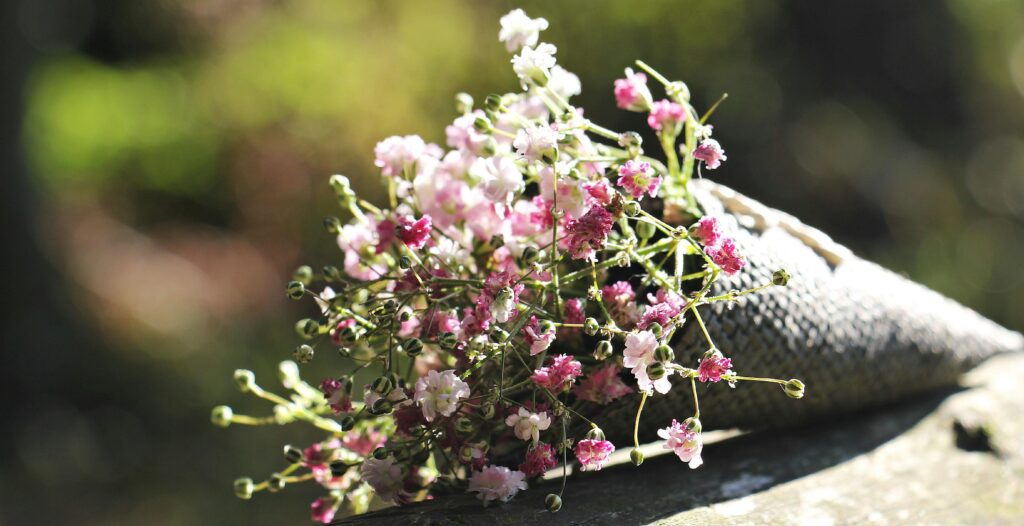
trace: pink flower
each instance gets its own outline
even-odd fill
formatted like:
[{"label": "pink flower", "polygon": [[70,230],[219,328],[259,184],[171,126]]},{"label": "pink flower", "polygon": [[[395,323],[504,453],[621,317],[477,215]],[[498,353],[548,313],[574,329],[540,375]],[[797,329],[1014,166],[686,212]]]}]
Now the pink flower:
[{"label": "pink flower", "polygon": [[636,295],[631,285],[625,281],[620,281],[611,285],[607,285],[602,288],[602,299],[610,313],[616,324],[624,328],[632,327],[636,323],[638,315],[638,311],[635,303]]},{"label": "pink flower", "polygon": [[479,155],[483,153],[490,137],[477,131],[474,125],[476,119],[486,116],[482,111],[478,110],[471,113],[468,113],[457,118],[449,125],[445,129],[448,146],[469,152],[475,155]]},{"label": "pink flower", "polygon": [[307,467],[311,469],[324,467],[327,460],[333,454],[333,450],[324,450],[320,443],[314,443],[303,451],[303,464]]},{"label": "pink flower", "polygon": [[551,423],[551,419],[545,411],[534,413],[520,406],[517,413],[510,414],[505,421],[507,426],[512,427],[516,437],[522,440],[532,440],[535,445],[539,440],[539,432],[548,429]]},{"label": "pink flower", "polygon": [[544,442],[539,442],[527,452],[525,461],[519,465],[519,470],[523,472],[527,477],[534,477],[542,475],[549,469],[553,468],[557,463],[554,447]]},{"label": "pink flower", "polygon": [[630,68],[625,69],[626,78],[614,80],[614,94],[618,108],[633,111],[647,111],[651,106],[652,97],[649,89],[647,86],[647,78],[645,74],[641,73],[634,73]]},{"label": "pink flower", "polygon": [[690,235],[694,237],[697,241],[706,246],[717,246],[722,237],[722,230],[718,218],[711,216],[706,216],[701,218],[698,222],[691,227],[690,231]]},{"label": "pink flower", "polygon": [[626,338],[626,345],[624,351],[624,365],[631,368],[641,390],[649,392],[653,389],[662,394],[667,393],[671,388],[671,383],[668,374],[657,380],[653,381],[648,377],[647,366],[655,362],[655,350],[658,345],[658,340],[652,332],[648,331],[630,332]]},{"label": "pink flower", "polygon": [[721,379],[722,375],[730,372],[731,364],[731,359],[724,357],[718,349],[713,349],[705,354],[698,367],[699,379],[702,382],[713,382],[717,383]]},{"label": "pink flower", "polygon": [[342,439],[342,445],[347,449],[362,456],[368,456],[378,447],[383,446],[387,438],[376,429],[371,427],[362,432],[352,431],[347,432]]},{"label": "pink flower", "polygon": [[511,202],[513,194],[521,190],[523,186],[523,177],[515,163],[509,156],[496,156],[488,158],[480,158],[472,165],[471,174],[478,178],[480,187],[487,198],[498,203],[507,204]]},{"label": "pink flower", "polygon": [[660,303],[662,304],[649,305],[644,311],[639,321],[636,326],[641,329],[647,329],[652,323],[658,323],[664,327],[668,325],[673,318],[681,311],[677,308],[669,303]]},{"label": "pink flower", "polygon": [[747,263],[738,251],[732,239],[724,239],[719,246],[705,247],[705,252],[712,260],[715,264],[721,268],[726,275],[730,276],[734,275],[742,269]]},{"label": "pink flower", "polygon": [[627,190],[634,199],[642,199],[645,192],[652,197],[656,197],[659,188],[662,182],[662,178],[656,175],[648,162],[641,161],[627,160],[625,164],[620,167],[618,172],[619,176],[617,184]]},{"label": "pink flower", "polygon": [[531,316],[530,321],[523,330],[523,336],[525,341],[530,347],[530,355],[534,356],[548,349],[555,338],[556,331],[553,326],[549,327],[546,331],[541,331],[539,322],[535,316]]},{"label": "pink flower", "polygon": [[674,135],[678,133],[679,127],[687,118],[687,114],[683,107],[677,103],[664,99],[653,103],[647,121],[649,126],[656,131],[663,131]]},{"label": "pink flower", "polygon": [[338,414],[352,411],[351,384],[349,381],[330,377],[322,380],[319,387],[330,407]]},{"label": "pink flower", "polygon": [[573,360],[572,356],[562,354],[550,359],[547,365],[536,370],[530,378],[537,385],[541,387],[546,388],[556,393],[573,384],[575,380],[582,372],[582,366],[580,362]]},{"label": "pink flower", "polygon": [[620,378],[621,367],[614,363],[609,363],[595,370],[574,388],[574,392],[578,398],[599,404],[604,405],[633,392],[632,388],[628,387]]},{"label": "pink flower", "polygon": [[601,470],[608,460],[611,453],[615,451],[614,445],[610,442],[606,440],[585,439],[578,442],[574,450],[575,455],[580,464],[580,471],[590,471]]},{"label": "pink flower", "polygon": [[311,504],[311,517],[314,522],[318,522],[324,524],[329,524],[333,519],[336,512],[335,500],[327,497],[320,497]]},{"label": "pink flower", "polygon": [[424,417],[428,422],[432,422],[438,414],[445,416],[451,416],[456,410],[460,400],[470,395],[470,389],[468,385],[456,376],[454,370],[447,370],[440,373],[433,369],[416,382],[414,398],[416,404],[421,407]]},{"label": "pink flower", "polygon": [[364,460],[360,468],[360,473],[363,481],[369,484],[378,496],[385,501],[397,501],[403,499],[404,478],[401,467],[395,464],[395,459],[391,456],[381,459],[377,459],[372,456]]},{"label": "pink flower", "polygon": [[593,259],[597,249],[602,248],[608,235],[612,229],[614,218],[604,207],[594,207],[579,219],[569,223],[567,227],[568,238],[567,240],[569,253],[573,259]]},{"label": "pink flower", "polygon": [[470,479],[467,491],[478,493],[478,498],[486,504],[495,500],[506,502],[516,495],[519,491],[527,489],[527,484],[525,480],[525,474],[519,471],[512,471],[504,466],[486,466],[483,470],[474,472]]},{"label": "pink flower", "polygon": [[414,135],[404,137],[398,136],[389,137],[378,143],[375,148],[375,165],[381,169],[383,175],[388,176],[399,177],[408,172],[412,172],[415,164],[423,157],[428,157],[436,159],[441,159],[441,149],[435,145],[426,143],[421,137]]},{"label": "pink flower", "polygon": [[719,167],[722,161],[727,160],[724,151],[716,140],[712,139],[705,139],[701,144],[696,147],[693,153],[694,158],[704,161],[707,169],[715,169]]},{"label": "pink flower", "polygon": [[606,179],[603,178],[597,181],[583,184],[583,188],[587,192],[591,206],[608,206],[612,201],[615,193],[611,186]]},{"label": "pink flower", "polygon": [[579,298],[572,298],[565,301],[565,315],[566,319],[565,323],[574,324],[582,324],[585,320],[585,315],[583,301]]},{"label": "pink flower", "polygon": [[519,296],[525,288],[524,284],[518,282],[518,277],[512,270],[505,270],[498,272],[492,272],[485,280],[483,292],[477,299],[474,315],[476,320],[485,331],[491,319],[503,324],[516,315],[517,311],[516,306],[519,300]]},{"label": "pink flower", "polygon": [[339,233],[337,239],[338,246],[344,253],[344,268],[346,273],[353,278],[361,280],[370,280],[379,278],[386,273],[387,267],[381,259],[377,257],[375,248],[378,244],[379,240],[376,235],[376,223],[371,220],[369,225],[365,224],[346,224]]},{"label": "pink flower", "polygon": [[[342,334],[345,329],[356,326],[356,320],[351,318],[339,320],[334,329],[333,328],[329,333],[332,343],[339,346],[342,345]],[[326,305],[322,308],[327,309]]]},{"label": "pink flower", "polygon": [[690,417],[681,424],[674,419],[670,427],[658,430],[658,436],[667,441],[662,448],[673,450],[682,462],[688,462],[692,470],[703,464],[701,453],[703,445],[699,430],[699,423]]},{"label": "pink flower", "polygon": [[417,220],[411,216],[402,216],[397,219],[397,235],[406,245],[413,249],[419,249],[423,247],[429,238],[432,226],[432,220],[430,215],[425,215]]}]

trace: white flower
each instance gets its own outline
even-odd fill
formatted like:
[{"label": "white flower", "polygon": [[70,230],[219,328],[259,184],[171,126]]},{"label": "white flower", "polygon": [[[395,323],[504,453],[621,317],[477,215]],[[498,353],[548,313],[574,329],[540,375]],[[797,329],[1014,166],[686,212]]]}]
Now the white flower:
[{"label": "white flower", "polygon": [[489,502],[495,500],[508,501],[519,491],[527,489],[524,472],[518,471],[513,471],[505,467],[492,465],[474,473],[470,479],[467,492],[478,492],[478,498],[482,500],[485,505]]},{"label": "white flower", "polygon": [[438,238],[433,246],[428,249],[429,253],[440,260],[445,265],[452,267],[463,265],[468,269],[475,269],[475,264],[468,250],[451,236],[456,235],[463,237],[472,237],[468,232],[455,229],[453,233],[446,232],[446,235]]},{"label": "white flower", "polygon": [[630,332],[626,338],[626,343],[624,351],[624,367],[632,367],[632,372],[636,378],[640,389],[649,392],[653,389],[662,394],[667,393],[671,388],[671,383],[668,375],[652,382],[647,373],[647,366],[655,361],[655,350],[658,345],[658,341],[652,331]]},{"label": "white flower", "polygon": [[506,418],[506,425],[513,427],[515,436],[523,440],[532,440],[534,444],[539,443],[539,432],[550,428],[551,421],[546,412],[533,413],[520,406],[518,413],[510,415]]},{"label": "white flower", "polygon": [[571,97],[580,94],[582,90],[580,79],[573,73],[557,65],[550,70],[550,76],[549,87],[562,98],[567,100]]},{"label": "white flower", "polygon": [[450,416],[456,411],[459,400],[468,397],[471,393],[468,385],[457,377],[454,370],[447,370],[440,373],[432,370],[416,382],[414,399],[417,404],[421,406],[424,417],[428,422],[432,422],[439,412],[442,416]]},{"label": "white flower", "polygon": [[515,310],[515,292],[510,288],[506,287],[499,291],[490,305],[489,308],[491,314],[498,323],[505,323],[511,318],[512,314]]},{"label": "white flower", "polygon": [[527,90],[530,84],[535,84],[541,87],[546,86],[550,78],[550,71],[556,64],[555,54],[557,50],[556,46],[548,43],[541,43],[536,48],[530,47],[524,47],[519,54],[512,58],[513,69],[520,79],[523,89]]},{"label": "white flower", "polygon": [[535,46],[538,41],[540,31],[548,29],[548,21],[543,18],[532,19],[521,9],[514,9],[500,19],[499,41],[504,42],[508,51],[513,52],[517,51],[524,46]]},{"label": "white flower", "polygon": [[487,198],[500,203],[507,204],[516,192],[520,191],[523,186],[523,176],[512,159],[503,155],[489,158],[480,158],[475,161],[470,171],[473,176],[479,178],[482,191]]},{"label": "white flower", "polygon": [[517,154],[522,157],[534,161],[541,160],[545,157],[552,157],[557,151],[557,145],[559,134],[546,123],[531,125],[519,129],[513,144]]},{"label": "white flower", "polygon": [[380,498],[385,501],[391,501],[400,496],[403,480],[402,470],[400,466],[395,465],[395,460],[391,455],[381,460],[371,457],[367,458],[360,467],[360,473],[363,480],[369,484]]}]

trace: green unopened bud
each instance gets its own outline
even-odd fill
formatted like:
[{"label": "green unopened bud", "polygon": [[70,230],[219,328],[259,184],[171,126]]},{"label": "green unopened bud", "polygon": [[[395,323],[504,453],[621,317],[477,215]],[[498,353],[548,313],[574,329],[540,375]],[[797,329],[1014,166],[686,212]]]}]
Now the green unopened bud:
[{"label": "green unopened bud", "polygon": [[222,405],[214,408],[211,413],[211,421],[214,425],[225,428],[231,425],[233,416],[233,411],[230,407]]},{"label": "green unopened bud", "polygon": [[781,269],[774,272],[773,271],[772,280],[773,285],[780,286],[786,286],[790,280],[790,276],[786,270]]},{"label": "green unopened bud", "polygon": [[554,331],[556,328],[555,324],[550,320],[542,320],[539,324],[539,328],[542,334]]},{"label": "green unopened bud", "polygon": [[489,134],[493,131],[493,127],[491,123],[487,118],[483,117],[477,117],[474,121],[473,125],[476,130],[481,133],[485,134]]},{"label": "green unopened bud", "polygon": [[666,88],[666,92],[670,97],[678,102],[688,102],[690,99],[690,91],[687,85],[681,81],[672,81]]},{"label": "green unopened bud", "polygon": [[700,433],[702,430],[702,424],[698,418],[694,417],[691,417],[684,420],[683,424],[686,429],[691,432],[696,433]]},{"label": "green unopened bud", "polygon": [[480,411],[480,415],[486,420],[493,418],[496,412],[494,403],[486,402],[481,406]]},{"label": "green unopened bud", "polygon": [[489,245],[492,249],[496,249],[500,248],[505,245],[505,241],[502,235],[493,235],[489,241]]},{"label": "green unopened bud", "polygon": [[399,303],[393,299],[388,299],[382,303],[381,307],[386,314],[393,314],[399,308]]},{"label": "green unopened bud", "polygon": [[323,266],[322,273],[325,281],[329,282],[333,282],[341,280],[341,274],[340,270],[336,267],[329,265]]},{"label": "green unopened bud", "polygon": [[468,464],[473,461],[474,455],[474,447],[467,445],[459,448],[459,460],[464,463]]},{"label": "green unopened bud", "polygon": [[639,148],[642,144],[642,138],[639,133],[632,131],[628,131],[619,134],[618,139],[618,144],[622,147],[628,149]]},{"label": "green unopened bud", "polygon": [[645,457],[641,450],[637,448],[633,448],[630,453],[630,459],[634,466],[640,466],[644,461]]},{"label": "green unopened bud", "polygon": [[503,329],[499,327],[495,327],[490,331],[490,336],[493,341],[497,343],[502,343],[506,342],[509,338],[509,333]]},{"label": "green unopened bud", "polygon": [[306,286],[307,286],[311,283],[314,276],[312,268],[307,265],[302,265],[297,268],[293,274],[293,280],[301,283]]},{"label": "green unopened bud", "polygon": [[267,490],[273,493],[282,490],[286,486],[287,482],[284,476],[279,473],[274,473],[268,478],[267,483]]},{"label": "green unopened bud", "polygon": [[537,248],[531,245],[532,246],[528,246],[523,250],[522,257],[523,262],[527,265],[530,265],[539,260],[540,251]]},{"label": "green unopened bud", "polygon": [[640,203],[636,201],[629,201],[624,204],[624,210],[628,216],[634,217],[638,215],[642,209]]},{"label": "green unopened bud", "polygon": [[458,342],[458,337],[454,333],[450,332],[443,332],[439,337],[438,342],[442,349],[449,350],[454,349]]},{"label": "green unopened bud", "polygon": [[409,309],[405,309],[400,311],[398,317],[400,322],[404,323],[409,321],[412,317],[412,313]]},{"label": "green unopened bud", "polygon": [[648,365],[647,370],[647,374],[651,381],[656,381],[660,379],[665,377],[666,371],[664,364],[660,362],[655,362]]},{"label": "green unopened bud", "polygon": [[501,96],[496,94],[491,94],[486,97],[484,105],[487,110],[494,113],[502,113],[508,111],[508,108],[503,104]]},{"label": "green unopened bud", "polygon": [[355,418],[350,415],[343,415],[338,422],[340,426],[342,431],[346,431],[350,430],[354,427],[355,423]]},{"label": "green unopened bud", "polygon": [[656,337],[660,338],[663,334],[664,330],[661,324],[656,322],[648,324],[647,330],[653,333]]},{"label": "green unopened bud", "polygon": [[473,421],[468,418],[462,417],[456,421],[456,429],[459,433],[466,434],[471,433],[474,429]]},{"label": "green unopened bud", "polygon": [[344,476],[348,470],[350,466],[341,461],[336,461],[329,464],[330,471],[333,478],[338,478]]},{"label": "green unopened bud", "polygon": [[592,427],[586,435],[586,439],[599,441],[603,441],[606,437],[602,429],[598,427]]},{"label": "green unopened bud", "polygon": [[329,216],[324,218],[323,222],[323,226],[326,232],[333,235],[337,235],[342,229],[343,225],[339,218],[333,216]]},{"label": "green unopened bud", "polygon": [[245,500],[251,499],[254,491],[254,483],[252,479],[247,477],[235,479],[233,486],[234,492],[237,498]]},{"label": "green unopened bud", "polygon": [[418,356],[423,350],[423,345],[422,341],[417,338],[410,338],[403,343],[402,346],[403,349],[408,356],[413,357]]},{"label": "green unopened bud", "polygon": [[801,399],[804,395],[805,386],[803,382],[798,379],[791,379],[785,383],[784,388],[785,391],[788,396],[795,399]]},{"label": "green unopened bud", "polygon": [[655,357],[657,361],[666,363],[671,362],[674,358],[674,353],[671,347],[665,344],[661,344],[656,348],[655,353]]},{"label": "green unopened bud", "polygon": [[239,369],[234,372],[233,377],[240,391],[244,393],[251,391],[256,386],[254,373],[251,370]]},{"label": "green unopened bud", "polygon": [[377,416],[386,414],[390,412],[393,407],[393,403],[385,398],[380,398],[374,402],[371,408],[370,413]]},{"label": "green unopened bud", "polygon": [[297,321],[295,328],[297,333],[305,339],[311,339],[319,334],[320,326],[317,321],[308,318]]},{"label": "green unopened bud", "polygon": [[378,447],[372,451],[372,455],[374,459],[381,460],[387,458],[388,454],[388,450],[384,447]]},{"label": "green unopened bud", "polygon": [[584,332],[588,335],[592,336],[597,334],[600,328],[598,321],[594,318],[586,318],[584,325]]},{"label": "green unopened bud", "polygon": [[287,284],[286,289],[286,295],[290,298],[294,300],[300,299],[304,296],[305,292],[305,287],[302,282],[298,281],[292,281]]},{"label": "green unopened bud", "polygon": [[654,224],[646,221],[639,221],[636,226],[636,231],[638,235],[641,239],[648,239],[652,237],[656,232],[656,228]]},{"label": "green unopened bud", "polygon": [[619,251],[616,255],[616,262],[617,266],[624,268],[628,267],[632,264],[630,255],[625,251]]},{"label": "green unopened bud", "polygon": [[455,105],[456,111],[460,114],[465,114],[471,112],[473,109],[474,100],[472,96],[465,92],[461,92],[455,95]]},{"label": "green unopened bud", "polygon": [[602,340],[596,346],[593,354],[594,358],[599,361],[604,361],[612,355],[613,351],[613,346],[611,340]]},{"label": "green unopened bud", "polygon": [[379,394],[384,395],[388,394],[392,390],[393,386],[391,378],[387,376],[382,376],[377,378],[372,382],[371,386],[372,390]]},{"label": "green unopened bud", "polygon": [[296,361],[300,363],[309,363],[313,359],[315,352],[314,348],[306,344],[297,346],[293,353],[293,356]]},{"label": "green unopened bud", "polygon": [[350,182],[348,178],[342,175],[336,175],[331,176],[329,180],[330,185],[338,196],[351,196],[355,193],[352,191]]},{"label": "green unopened bud", "polygon": [[283,449],[283,453],[285,458],[288,463],[294,464],[302,461],[303,457],[303,452],[302,450],[291,445],[285,445]]},{"label": "green unopened bud", "polygon": [[548,494],[545,499],[545,504],[549,512],[554,513],[558,512],[562,506],[562,499],[556,494]]},{"label": "green unopened bud", "polygon": [[399,268],[403,269],[407,269],[411,268],[413,263],[411,257],[404,255],[399,258],[398,262]]}]

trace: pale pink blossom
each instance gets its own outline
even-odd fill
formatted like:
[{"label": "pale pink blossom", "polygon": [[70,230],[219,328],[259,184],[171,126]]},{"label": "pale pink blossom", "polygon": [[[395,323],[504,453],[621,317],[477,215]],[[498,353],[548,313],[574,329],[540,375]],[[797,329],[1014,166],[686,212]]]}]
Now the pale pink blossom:
[{"label": "pale pink blossom", "polygon": [[[586,188],[586,181],[569,177],[563,174],[557,175],[557,193],[556,189],[556,172],[565,169],[560,165],[557,170],[551,167],[546,167],[539,172],[540,182],[540,194],[544,199],[548,209],[554,206],[565,214],[566,219],[578,219],[589,210],[589,201],[590,195]],[[557,194],[557,203],[554,202]]]},{"label": "pale pink blossom", "polygon": [[565,323],[574,324],[582,324],[585,319],[584,305],[582,299],[578,298],[571,298],[565,301]]},{"label": "pale pink blossom", "polygon": [[381,278],[387,271],[387,267],[383,260],[377,256],[376,247],[378,240],[376,233],[376,223],[371,221],[371,224],[350,224],[343,226],[337,237],[338,246],[344,253],[344,271],[353,278],[361,280],[371,280]]},{"label": "pale pink blossom", "polygon": [[536,46],[539,39],[539,33],[548,28],[548,21],[543,18],[532,19],[521,9],[516,8],[500,18],[499,41],[503,42],[508,52],[515,52],[525,46]]},{"label": "pale pink blossom", "polygon": [[722,238],[722,229],[718,218],[713,216],[704,216],[690,228],[690,235],[694,237],[697,241],[706,246],[716,246]]},{"label": "pale pink blossom", "polygon": [[717,266],[719,266],[726,275],[730,276],[734,275],[742,269],[747,263],[736,247],[735,242],[731,239],[724,239],[719,246],[705,247],[705,252]]},{"label": "pale pink blossom", "polygon": [[336,503],[333,499],[326,497],[320,497],[311,504],[311,518],[314,522],[318,522],[324,524],[328,524],[332,522],[337,509]]},{"label": "pale pink blossom", "polygon": [[636,379],[639,387],[643,391],[650,392],[652,388],[662,394],[667,393],[671,388],[669,374],[653,382],[649,377],[647,371],[647,367],[656,361],[655,350],[659,343],[657,337],[650,331],[631,331],[626,337],[624,353],[624,365],[630,368]]},{"label": "pale pink blossom", "polygon": [[613,284],[607,285],[601,289],[602,295],[602,299],[612,318],[619,327],[628,329],[635,325],[639,316],[639,312],[635,301],[636,295],[631,285],[625,281],[620,281]]},{"label": "pale pink blossom", "polygon": [[523,186],[523,176],[516,164],[511,158],[504,156],[494,156],[496,157],[478,159],[471,168],[470,173],[479,179],[480,186],[485,197],[493,201],[505,204],[510,203],[514,194],[522,190]]},{"label": "pale pink blossom", "polygon": [[550,71],[550,78],[548,87],[561,97],[566,100],[581,93],[582,89],[581,82],[577,75],[565,69],[556,64]]},{"label": "pale pink blossom", "polygon": [[645,192],[652,197],[656,197],[659,188],[662,182],[662,178],[652,169],[650,163],[642,161],[627,160],[619,169],[618,185],[626,189],[633,198],[641,200]]},{"label": "pale pink blossom", "polygon": [[405,174],[414,175],[414,166],[422,157],[429,157],[440,160],[442,152],[435,144],[427,144],[421,137],[414,135],[408,136],[392,136],[378,143],[375,148],[375,165],[381,169],[383,175],[391,177],[399,177]]},{"label": "pale pink blossom", "polygon": [[467,383],[458,378],[453,369],[440,372],[433,370],[416,381],[414,399],[416,403],[421,407],[424,417],[428,422],[432,422],[438,414],[446,417],[452,415],[456,411],[460,400],[470,395],[470,389]]},{"label": "pale pink blossom", "polygon": [[574,392],[578,398],[599,404],[604,405],[633,392],[632,388],[628,387],[620,378],[621,367],[614,363],[609,363],[594,370],[574,388]]},{"label": "pale pink blossom", "polygon": [[361,479],[368,484],[383,501],[397,501],[403,499],[404,474],[401,467],[395,463],[394,457],[390,456],[383,459],[377,459],[371,456],[361,463],[360,470]]},{"label": "pale pink blossom", "polygon": [[530,378],[535,384],[541,387],[546,388],[556,393],[573,384],[575,380],[582,372],[582,365],[571,356],[563,354],[550,358],[546,365],[534,371],[534,373]]},{"label": "pale pink blossom", "polygon": [[701,453],[703,445],[699,429],[691,429],[692,422],[696,422],[692,418],[680,423],[673,419],[671,426],[658,430],[658,436],[667,441],[662,448],[673,450],[682,462],[688,462],[690,468],[695,469],[703,464]]},{"label": "pale pink blossom", "polygon": [[614,91],[617,107],[632,111],[648,111],[652,103],[652,96],[647,84],[647,78],[645,74],[641,73],[634,73],[632,69],[628,68],[625,71],[625,78],[614,80]]},{"label": "pale pink blossom", "polygon": [[319,387],[327,403],[335,413],[345,413],[352,411],[352,401],[349,383],[341,379],[329,377],[322,380]]},{"label": "pale pink blossom", "polygon": [[520,491],[527,489],[528,485],[525,481],[526,475],[519,471],[513,471],[506,467],[491,465],[480,471],[475,471],[470,478],[467,492],[478,492],[478,498],[486,504],[496,500],[507,502]]},{"label": "pale pink blossom", "polygon": [[715,169],[719,167],[721,162],[727,160],[725,153],[718,141],[711,139],[705,139],[695,149],[693,153],[694,158],[704,161],[705,165],[708,169]]},{"label": "pale pink blossom", "polygon": [[579,219],[570,222],[567,227],[567,242],[569,253],[573,259],[594,259],[595,253],[597,249],[603,248],[608,235],[612,230],[614,218],[604,207],[594,207]]},{"label": "pale pink blossom", "polygon": [[375,428],[371,427],[361,431],[350,431],[346,433],[342,439],[342,446],[351,451],[362,456],[368,456],[377,448],[385,444],[386,438],[382,433]]},{"label": "pale pink blossom", "polygon": [[559,134],[547,122],[543,123],[525,125],[518,130],[513,143],[517,155],[530,161],[551,160],[557,155],[557,145]]},{"label": "pale pink blossom", "polygon": [[525,341],[530,347],[530,355],[534,356],[548,349],[556,336],[556,331],[553,325],[542,332],[540,324],[536,316],[531,316],[530,322],[523,328],[523,336]]},{"label": "pale pink blossom", "polygon": [[663,131],[666,133],[677,134],[680,126],[687,118],[687,114],[684,108],[680,104],[664,99],[653,103],[647,121],[649,126],[656,131]]},{"label": "pale pink blossom", "polygon": [[513,428],[513,431],[516,437],[522,440],[532,440],[535,445],[539,440],[539,433],[549,428],[551,424],[551,420],[546,411],[536,413],[532,412],[520,406],[517,412],[508,416],[505,421],[506,425]]},{"label": "pale pink blossom", "polygon": [[490,136],[479,132],[474,126],[476,119],[485,117],[484,111],[477,110],[473,112],[465,114],[457,118],[449,125],[445,129],[447,142],[448,146],[459,149],[474,155],[480,155],[485,152]]},{"label": "pale pink blossom", "polygon": [[574,448],[574,453],[580,464],[580,471],[597,471],[601,470],[611,454],[615,449],[614,445],[610,442],[606,440],[583,439],[579,441]]},{"label": "pale pink blossom", "polygon": [[704,355],[698,367],[699,379],[702,382],[713,382],[717,383],[723,375],[731,372],[730,368],[732,364],[731,359],[723,356],[721,352],[716,349],[713,349]]}]

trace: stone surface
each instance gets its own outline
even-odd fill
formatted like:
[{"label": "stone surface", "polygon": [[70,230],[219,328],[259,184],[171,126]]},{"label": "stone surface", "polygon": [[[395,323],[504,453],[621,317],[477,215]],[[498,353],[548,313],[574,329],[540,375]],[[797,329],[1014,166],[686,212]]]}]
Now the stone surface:
[{"label": "stone surface", "polygon": [[[779,432],[724,435],[704,448],[705,466],[692,471],[672,455],[655,456],[637,468],[625,462],[598,472],[573,475],[564,493],[562,510],[554,515],[544,510],[544,496],[559,489],[559,479],[538,483],[506,505],[485,507],[468,495],[454,495],[401,508],[392,508],[345,520],[338,524],[429,525],[600,524],[717,525],[750,524],[1024,524],[1024,394],[1019,390],[1024,373],[1024,354],[992,359],[965,377],[963,388],[914,399],[895,406],[845,416],[813,426]],[[653,453],[659,449],[656,444],[646,448]]]}]

